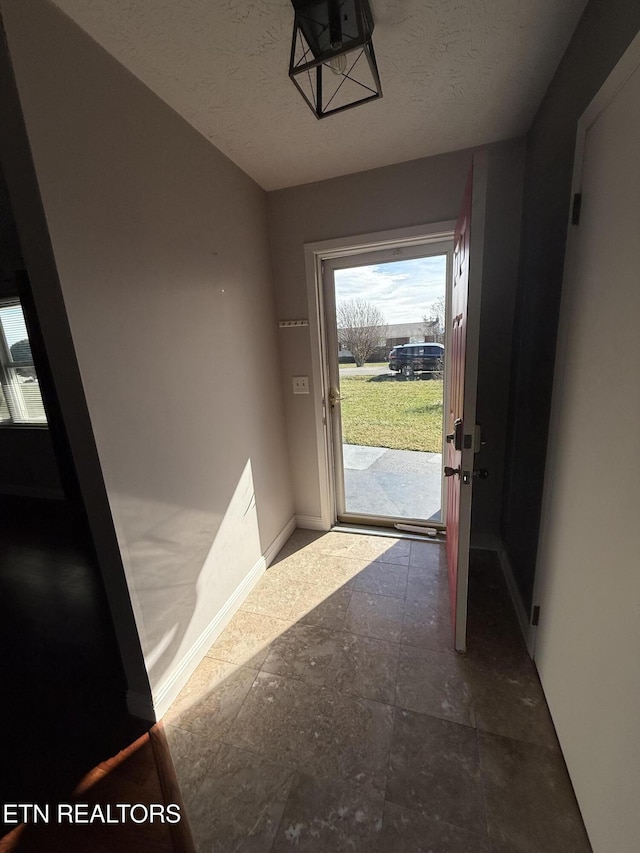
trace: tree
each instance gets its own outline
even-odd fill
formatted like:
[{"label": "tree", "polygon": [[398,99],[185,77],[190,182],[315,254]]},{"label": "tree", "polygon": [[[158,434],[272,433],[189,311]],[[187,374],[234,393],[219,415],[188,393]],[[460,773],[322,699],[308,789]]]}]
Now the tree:
[{"label": "tree", "polygon": [[355,298],[339,303],[336,314],[338,333],[338,338],[341,348],[349,350],[353,356],[358,367],[362,366],[386,336],[386,322],[380,310],[373,304],[361,298]]},{"label": "tree", "polygon": [[446,309],[445,296],[440,296],[430,305],[430,314],[423,317],[423,327],[425,338],[430,338],[433,342],[444,343],[446,316]]},{"label": "tree", "polygon": [[14,362],[32,362],[32,357],[30,343],[28,339],[23,339],[12,344],[10,348],[11,357]]}]

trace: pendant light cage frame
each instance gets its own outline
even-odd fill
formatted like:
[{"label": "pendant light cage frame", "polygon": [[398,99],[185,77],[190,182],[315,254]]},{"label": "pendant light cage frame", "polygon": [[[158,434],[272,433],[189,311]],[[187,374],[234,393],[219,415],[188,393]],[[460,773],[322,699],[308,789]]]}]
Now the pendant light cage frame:
[{"label": "pendant light cage frame", "polygon": [[321,119],[381,98],[382,90],[372,39],[374,24],[368,0],[292,0],[295,12],[289,71],[290,78],[316,117]]}]

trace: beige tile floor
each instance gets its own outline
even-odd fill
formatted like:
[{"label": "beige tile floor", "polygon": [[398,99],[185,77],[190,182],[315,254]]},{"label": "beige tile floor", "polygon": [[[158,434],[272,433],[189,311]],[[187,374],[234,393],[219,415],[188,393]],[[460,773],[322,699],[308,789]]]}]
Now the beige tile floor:
[{"label": "beige tile floor", "polygon": [[534,667],[525,650],[494,555],[487,552],[472,552],[468,655],[452,652],[449,601],[443,545],[334,531],[326,534],[297,530],[199,666],[164,720],[197,849],[205,853],[262,853],[290,851],[313,853],[581,853],[590,849]]}]

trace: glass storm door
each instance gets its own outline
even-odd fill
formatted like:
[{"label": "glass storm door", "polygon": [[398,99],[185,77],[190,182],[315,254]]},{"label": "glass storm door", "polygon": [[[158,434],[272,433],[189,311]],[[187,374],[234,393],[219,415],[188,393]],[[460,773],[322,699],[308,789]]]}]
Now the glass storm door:
[{"label": "glass storm door", "polygon": [[453,241],[441,240],[428,244],[404,246],[335,258],[323,261],[327,373],[329,380],[327,397],[332,437],[336,514],[340,521],[391,526],[400,522],[441,527],[445,522],[443,476],[443,413],[447,397],[447,346],[445,339],[447,324],[447,283],[450,275]]}]

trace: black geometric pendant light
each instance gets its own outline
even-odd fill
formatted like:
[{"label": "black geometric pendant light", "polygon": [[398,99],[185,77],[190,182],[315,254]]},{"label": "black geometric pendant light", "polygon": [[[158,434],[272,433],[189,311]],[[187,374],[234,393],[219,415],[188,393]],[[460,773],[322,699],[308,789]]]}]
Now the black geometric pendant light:
[{"label": "black geometric pendant light", "polygon": [[295,16],[289,73],[290,77],[317,118],[323,118],[382,97],[382,90],[372,42],[374,23],[367,0],[292,0]]}]

